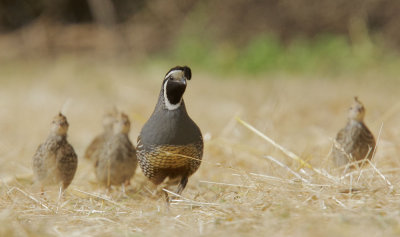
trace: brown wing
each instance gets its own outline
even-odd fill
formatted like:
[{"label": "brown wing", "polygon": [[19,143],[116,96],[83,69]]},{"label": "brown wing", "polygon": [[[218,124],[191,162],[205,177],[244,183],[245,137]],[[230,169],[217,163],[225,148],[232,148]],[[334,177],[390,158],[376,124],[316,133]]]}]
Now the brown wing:
[{"label": "brown wing", "polygon": [[63,183],[63,188],[66,189],[72,181],[75,174],[77,168],[78,160],[77,156],[73,148],[69,143],[65,143],[60,149],[57,153],[56,160],[57,167],[60,175],[60,177]]},{"label": "brown wing", "polygon": [[42,145],[39,145],[32,159],[32,165],[35,178],[40,181],[41,180],[45,179],[47,175],[47,170],[44,164],[44,159],[45,153],[44,144],[40,144]]},{"label": "brown wing", "polygon": [[361,133],[360,136],[363,141],[369,146],[373,149],[374,149],[376,144],[375,139],[371,131],[363,124],[363,128]]},{"label": "brown wing", "polygon": [[376,145],[375,140],[373,135],[367,127],[363,124],[362,123],[357,132],[357,137],[353,140],[355,140],[355,143],[353,152],[353,156],[358,160],[364,159],[366,158],[371,159]]}]

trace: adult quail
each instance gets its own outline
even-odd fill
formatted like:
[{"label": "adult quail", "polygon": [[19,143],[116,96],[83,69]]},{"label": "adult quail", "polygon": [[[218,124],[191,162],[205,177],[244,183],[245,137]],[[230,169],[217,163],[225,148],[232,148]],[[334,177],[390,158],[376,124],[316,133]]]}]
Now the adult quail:
[{"label": "adult quail", "polygon": [[137,162],[136,151],[129,138],[130,124],[128,116],[121,112],[116,118],[113,124],[113,133],[106,142],[95,165],[95,171],[98,182],[108,187],[112,185],[129,184],[130,180],[135,173],[137,166]]},{"label": "adult quail", "polygon": [[103,132],[95,137],[89,145],[86,150],[84,156],[87,159],[91,161],[92,161],[94,165],[97,161],[101,151],[102,151],[103,147],[110,136],[112,136],[113,132],[113,124],[115,121],[118,112],[115,107],[113,109],[104,114],[102,124],[103,122]]},{"label": "adult quail", "polygon": [[362,103],[361,103],[356,96],[354,99],[354,103],[349,110],[348,117],[348,121],[346,126],[338,132],[332,153],[334,162],[337,166],[343,166],[349,163],[357,161],[361,161],[366,159],[371,160],[375,147],[375,140],[373,135],[365,124],[363,120],[365,115],[365,109]]},{"label": "adult quail", "polygon": [[193,120],[188,115],[183,98],[187,83],[191,78],[191,69],[186,66],[176,66],[168,71],[162,83],[161,89],[157,103],[151,116],[143,127],[138,138],[138,158],[140,166],[144,174],[150,181],[156,185],[160,184],[168,177],[171,182],[175,181],[179,182],[177,192],[179,195],[183,191],[187,184],[189,178],[200,166],[203,153],[203,140],[201,132],[199,128]]},{"label": "adult quail", "polygon": [[73,179],[77,168],[78,161],[77,156],[72,146],[67,142],[67,133],[69,125],[66,118],[63,114],[59,113],[52,121],[50,133],[45,142],[38,147],[33,157],[33,170],[35,178],[40,184],[43,191],[43,186],[50,185],[60,185],[62,192],[69,186]]}]

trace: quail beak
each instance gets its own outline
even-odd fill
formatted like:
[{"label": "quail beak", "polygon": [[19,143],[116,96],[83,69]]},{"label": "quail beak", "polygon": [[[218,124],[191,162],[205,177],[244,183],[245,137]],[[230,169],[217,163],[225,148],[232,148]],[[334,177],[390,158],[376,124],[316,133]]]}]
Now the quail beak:
[{"label": "quail beak", "polygon": [[178,82],[186,86],[187,82],[185,77],[182,77]]}]

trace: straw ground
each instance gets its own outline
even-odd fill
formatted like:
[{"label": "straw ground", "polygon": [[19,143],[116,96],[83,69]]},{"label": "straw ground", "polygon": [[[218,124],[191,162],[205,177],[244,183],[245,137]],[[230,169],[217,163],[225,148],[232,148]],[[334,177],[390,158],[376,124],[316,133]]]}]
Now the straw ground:
[{"label": "straw ground", "polygon": [[[400,105],[398,101],[399,81],[374,77],[355,79],[346,78],[312,79],[278,75],[249,80],[244,76],[228,80],[193,69],[193,80],[189,82],[185,99],[189,113],[201,128],[205,139],[205,153],[201,167],[190,180],[182,196],[173,201],[169,212],[165,210],[164,202],[139,170],[124,196],[118,187],[109,194],[96,184],[93,170],[90,163],[81,157],[91,138],[101,130],[101,116],[106,108],[115,104],[128,113],[132,121],[131,139],[135,141],[141,127],[154,108],[164,72],[172,65],[149,67],[139,70],[126,62],[101,62],[83,58],[58,58],[52,61],[11,62],[3,66],[0,77],[0,171],[1,178],[0,195],[0,236],[168,236],[185,235],[228,236],[352,236],[356,235],[379,236],[395,236],[400,234],[400,196],[399,189],[400,159]],[[37,146],[47,135],[51,118],[62,109],[70,123],[69,140],[80,158],[76,177],[62,199],[58,201],[56,189],[49,189],[43,196],[32,183],[31,158]],[[336,170],[328,156],[336,133],[346,122],[347,109],[357,94],[367,107],[366,122],[379,141],[375,156],[370,165],[346,175]]]}]

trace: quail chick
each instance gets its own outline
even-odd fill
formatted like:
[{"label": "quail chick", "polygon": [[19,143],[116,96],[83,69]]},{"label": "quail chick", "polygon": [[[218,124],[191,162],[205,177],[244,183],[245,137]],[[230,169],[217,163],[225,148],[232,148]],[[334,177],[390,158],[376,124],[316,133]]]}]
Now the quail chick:
[{"label": "quail chick", "polygon": [[112,185],[128,184],[135,173],[137,165],[136,151],[130,140],[128,135],[130,130],[130,122],[128,116],[121,112],[116,118],[113,124],[113,133],[106,142],[100,154],[99,159],[95,164],[95,171],[98,181],[102,184],[108,187]]},{"label": "quail chick", "polygon": [[113,124],[116,118],[118,112],[115,108],[112,110],[107,112],[103,117],[103,133],[100,134],[95,137],[86,149],[84,157],[89,160],[93,162],[94,165],[97,162],[99,155],[109,137],[112,136],[113,132]]},{"label": "quail chick", "polygon": [[354,103],[349,110],[348,116],[348,120],[347,124],[344,128],[339,131],[336,137],[336,141],[332,152],[334,163],[338,166],[343,166],[349,163],[357,161],[361,161],[365,159],[371,160],[375,146],[375,140],[373,135],[368,128],[364,123],[365,109],[362,103],[361,103],[356,96],[354,99]]},{"label": "quail chick", "polygon": [[138,158],[141,169],[147,178],[156,185],[160,184],[167,178],[171,181],[177,180],[179,182],[177,192],[179,195],[183,191],[187,184],[189,178],[200,166],[203,153],[203,140],[201,132],[199,128],[193,120],[188,115],[183,98],[187,83],[191,78],[191,69],[186,66],[176,66],[168,71],[162,83],[160,94],[154,111],[143,127],[138,138]]},{"label": "quail chick", "polygon": [[33,170],[35,179],[39,182],[43,191],[43,186],[52,185],[61,185],[61,191],[64,191],[69,186],[73,179],[77,168],[78,161],[77,156],[72,146],[67,142],[67,133],[69,125],[66,118],[63,114],[59,113],[52,121],[50,133],[45,142],[39,146],[33,157]]}]

